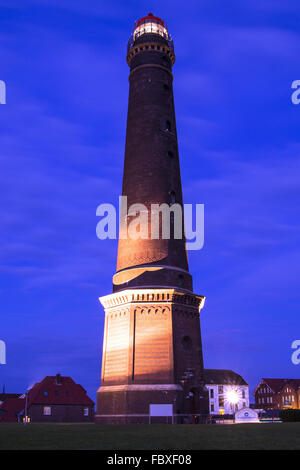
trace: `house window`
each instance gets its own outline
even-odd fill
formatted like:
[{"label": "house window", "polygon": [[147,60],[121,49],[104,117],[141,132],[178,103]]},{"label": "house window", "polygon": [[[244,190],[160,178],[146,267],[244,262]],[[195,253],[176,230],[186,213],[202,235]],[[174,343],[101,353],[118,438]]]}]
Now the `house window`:
[{"label": "house window", "polygon": [[245,391],[243,388],[242,393],[242,398],[245,398]]},{"label": "house window", "polygon": [[70,396],[70,392],[68,391],[66,391],[66,396]]},{"label": "house window", "polygon": [[48,391],[44,391],[43,394],[44,396],[48,396]]},{"label": "house window", "polygon": [[211,404],[211,412],[214,412],[214,404]]},{"label": "house window", "polygon": [[220,408],[224,408],[224,397],[219,397],[219,406]]},{"label": "house window", "polygon": [[214,397],[214,390],[212,389],[210,389],[210,398],[213,399]]},{"label": "house window", "polygon": [[84,408],[83,411],[83,415],[85,416],[89,416],[89,408]]},{"label": "house window", "polygon": [[273,401],[273,398],[271,396],[270,398],[270,403],[274,402]]},{"label": "house window", "polygon": [[243,402],[243,408],[247,407],[246,406],[246,402]]},{"label": "house window", "polygon": [[222,386],[218,386],[218,392],[219,394],[223,394],[224,393],[223,390],[223,386],[221,385]]},{"label": "house window", "polygon": [[51,416],[51,407],[47,406],[46,405],[43,409],[43,415],[47,416]]},{"label": "house window", "polygon": [[59,394],[59,392],[57,391],[55,391],[55,396],[58,396]]}]

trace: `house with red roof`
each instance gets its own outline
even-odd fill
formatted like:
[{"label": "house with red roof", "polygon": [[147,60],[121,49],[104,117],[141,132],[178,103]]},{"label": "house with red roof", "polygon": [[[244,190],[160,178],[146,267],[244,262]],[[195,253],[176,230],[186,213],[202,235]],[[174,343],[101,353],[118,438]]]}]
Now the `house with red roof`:
[{"label": "house with red roof", "polygon": [[0,407],[0,423],[13,422],[19,422],[23,420],[23,412],[25,408],[25,398],[19,397],[7,398],[1,402]]},{"label": "house with red roof", "polygon": [[6,400],[10,398],[18,398],[23,394],[19,393],[6,393],[5,390],[5,386],[3,386],[3,391],[4,392],[0,393],[0,405]]},{"label": "house with red roof", "polygon": [[290,408],[294,408],[299,409],[300,407],[300,380],[298,379],[291,379],[286,382],[278,393],[277,395],[278,401],[280,404],[282,409]]},{"label": "house with red roof", "polygon": [[28,391],[27,396],[22,396],[25,398],[9,399],[2,403],[1,408],[0,422],[17,421],[23,420],[26,415],[30,420],[30,422],[93,422],[94,418],[94,402],[89,398],[85,389],[74,381],[71,377],[65,377],[58,374],[55,376],[47,376],[42,381],[37,383]]},{"label": "house with red roof", "polygon": [[266,378],[262,378],[254,392],[256,409],[257,408],[266,410],[271,409],[300,408],[300,379]]}]

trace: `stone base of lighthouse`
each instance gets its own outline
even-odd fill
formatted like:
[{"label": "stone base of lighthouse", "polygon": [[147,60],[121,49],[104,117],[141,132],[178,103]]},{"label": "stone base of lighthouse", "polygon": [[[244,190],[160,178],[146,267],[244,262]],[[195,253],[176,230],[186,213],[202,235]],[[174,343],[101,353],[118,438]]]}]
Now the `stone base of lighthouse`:
[{"label": "stone base of lighthouse", "polygon": [[[172,404],[174,414],[190,414],[207,413],[207,403],[203,383],[203,364],[199,314],[204,302],[204,297],[177,289],[167,288],[165,289],[128,289],[100,298],[105,310],[105,324],[103,350],[101,385],[97,394],[97,411],[95,420],[97,424],[149,423],[149,404]],[[161,418],[161,422],[166,422],[166,418]],[[153,420],[158,423],[158,417]]]},{"label": "stone base of lighthouse", "polygon": [[[170,384],[150,384],[146,385],[129,385],[100,387],[97,396],[97,401],[98,409],[96,417],[96,423],[101,424],[149,424],[149,408],[150,404],[173,404],[175,412],[177,404],[181,403],[183,392],[182,387]],[[151,419],[152,423],[159,422],[172,422],[164,417]]]}]

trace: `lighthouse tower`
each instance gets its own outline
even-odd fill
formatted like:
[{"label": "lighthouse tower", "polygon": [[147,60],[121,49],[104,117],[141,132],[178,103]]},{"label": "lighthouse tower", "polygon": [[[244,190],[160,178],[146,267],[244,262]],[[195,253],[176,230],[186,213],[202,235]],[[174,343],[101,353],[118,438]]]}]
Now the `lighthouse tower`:
[{"label": "lighthouse tower", "polygon": [[[199,314],[206,298],[193,293],[192,277],[189,270],[183,229],[181,238],[174,234],[174,215],[170,209],[170,237],[162,236],[162,218],[159,219],[158,235],[153,237],[151,231],[151,217],[153,204],[172,208],[173,204],[183,206],[173,91],[172,67],[175,61],[174,46],[164,21],[150,13],[135,23],[133,34],[128,43],[127,62],[130,69],[129,78],[129,98],[122,196],[123,200],[116,273],[113,277],[113,294],[99,298],[105,309],[105,327],[103,345],[101,384],[97,394],[96,423],[147,423],[150,404],[172,404],[174,414],[200,414],[206,405],[206,399],[203,387],[203,362]],[[139,223],[146,225],[143,237],[128,237],[128,223],[135,217],[128,215],[127,208],[137,204],[144,207],[147,215]]]}]

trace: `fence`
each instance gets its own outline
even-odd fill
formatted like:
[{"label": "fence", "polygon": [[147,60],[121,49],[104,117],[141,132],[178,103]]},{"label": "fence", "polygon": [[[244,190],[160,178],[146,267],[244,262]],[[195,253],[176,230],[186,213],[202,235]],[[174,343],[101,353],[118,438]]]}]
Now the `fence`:
[{"label": "fence", "polygon": [[234,423],[234,417],[231,415],[220,415],[198,414],[174,414],[171,416],[152,416],[149,414],[128,414],[126,415],[96,415],[95,419],[96,423],[103,424],[230,424]]}]

